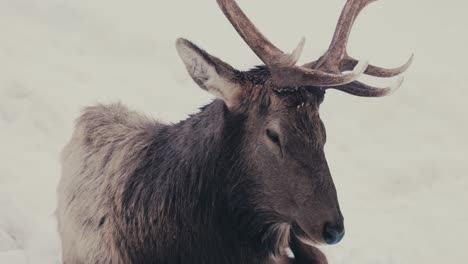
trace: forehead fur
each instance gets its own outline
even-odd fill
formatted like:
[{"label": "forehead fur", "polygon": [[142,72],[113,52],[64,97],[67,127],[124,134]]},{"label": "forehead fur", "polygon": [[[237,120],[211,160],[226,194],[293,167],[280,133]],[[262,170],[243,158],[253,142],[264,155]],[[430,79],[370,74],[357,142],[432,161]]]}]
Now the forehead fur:
[{"label": "forehead fur", "polygon": [[241,73],[241,78],[252,86],[254,88],[245,95],[258,105],[261,109],[273,111],[292,110],[300,109],[303,110],[316,113],[320,104],[323,102],[325,91],[317,87],[277,87],[273,81],[272,81],[270,72],[266,66],[259,66],[249,71]]}]

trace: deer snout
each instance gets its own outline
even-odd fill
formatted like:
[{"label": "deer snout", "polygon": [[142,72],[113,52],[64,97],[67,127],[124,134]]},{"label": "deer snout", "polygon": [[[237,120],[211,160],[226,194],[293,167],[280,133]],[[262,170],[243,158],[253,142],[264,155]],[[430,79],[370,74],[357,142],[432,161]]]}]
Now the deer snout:
[{"label": "deer snout", "polygon": [[345,234],[345,230],[344,226],[343,221],[339,221],[339,223],[332,224],[330,223],[325,224],[323,230],[322,236],[324,241],[328,244],[331,245],[339,243],[343,238]]}]

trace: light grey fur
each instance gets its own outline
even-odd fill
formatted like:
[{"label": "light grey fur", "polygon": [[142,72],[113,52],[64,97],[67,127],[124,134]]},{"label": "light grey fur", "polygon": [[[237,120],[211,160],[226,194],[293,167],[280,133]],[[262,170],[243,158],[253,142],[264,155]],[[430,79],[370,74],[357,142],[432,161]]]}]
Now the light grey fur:
[{"label": "light grey fur", "polygon": [[116,238],[111,215],[111,197],[119,198],[122,191],[119,182],[133,172],[140,162],[140,154],[144,152],[147,140],[151,133],[163,125],[130,111],[120,103],[108,106],[99,106],[87,108],[78,120],[72,138],[63,150],[62,157],[62,176],[58,188],[58,203],[57,212],[59,232],[62,240],[63,262],[67,264],[86,263],[113,263],[118,264],[127,262],[115,247]]}]

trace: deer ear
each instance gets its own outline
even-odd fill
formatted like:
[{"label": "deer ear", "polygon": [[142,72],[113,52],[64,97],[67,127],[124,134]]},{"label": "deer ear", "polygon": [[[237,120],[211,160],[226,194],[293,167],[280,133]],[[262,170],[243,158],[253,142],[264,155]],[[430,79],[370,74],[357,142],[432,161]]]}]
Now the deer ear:
[{"label": "deer ear", "polygon": [[234,105],[237,96],[241,90],[241,87],[236,80],[236,74],[238,71],[233,68],[228,64],[213,56],[204,51],[188,40],[181,38],[177,40],[176,46],[179,54],[193,80],[203,89],[209,92],[218,98],[224,100],[228,107],[232,107]]}]

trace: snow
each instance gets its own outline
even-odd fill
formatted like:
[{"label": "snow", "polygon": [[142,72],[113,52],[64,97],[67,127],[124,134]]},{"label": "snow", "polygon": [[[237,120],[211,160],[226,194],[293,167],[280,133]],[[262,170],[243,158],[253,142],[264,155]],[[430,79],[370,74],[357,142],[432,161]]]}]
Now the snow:
[{"label": "snow", "polygon": [[[60,248],[54,215],[56,200],[55,189],[60,175],[59,152],[71,133],[73,121],[83,107],[94,103],[122,101],[132,107],[161,119],[175,121],[182,119],[213,99],[192,82],[176,52],[174,45],[177,37],[187,37],[242,70],[261,63],[241,40],[218,9],[214,0],[181,1],[0,0],[0,196],[0,263],[59,263]],[[379,99],[357,98],[337,92],[329,92],[321,111],[328,132],[327,155],[338,191],[348,233],[340,245],[324,248],[332,263],[388,264],[423,263],[462,263],[468,256],[468,178],[467,141],[468,127],[466,106],[468,77],[465,73],[468,19],[465,13],[468,4],[461,0],[446,1],[394,0],[377,2],[367,8],[357,22],[351,38],[349,50],[354,56],[385,66],[397,66],[415,52],[415,61],[402,87],[390,97]],[[240,4],[267,36],[280,47],[289,51],[303,35],[308,39],[300,62],[306,62],[318,57],[326,48],[344,0],[295,0],[294,6],[283,1],[258,0],[254,1],[239,0]]]}]

